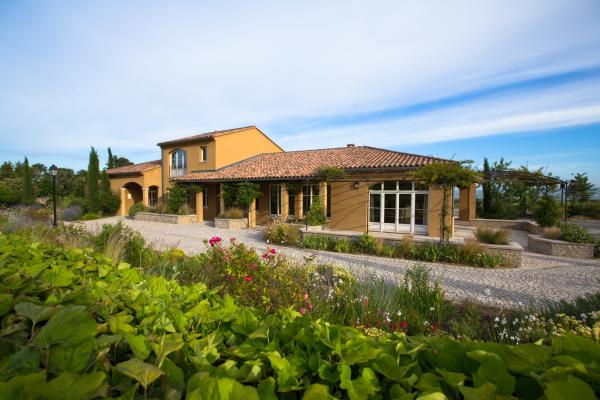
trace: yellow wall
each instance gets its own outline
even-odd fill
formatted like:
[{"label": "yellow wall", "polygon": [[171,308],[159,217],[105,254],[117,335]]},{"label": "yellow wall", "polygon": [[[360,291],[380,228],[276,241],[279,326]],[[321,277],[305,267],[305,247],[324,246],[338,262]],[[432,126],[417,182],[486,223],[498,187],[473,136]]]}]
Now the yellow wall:
[{"label": "yellow wall", "polygon": [[265,225],[269,223],[270,212],[269,211],[270,189],[270,185],[267,183],[260,183],[260,191],[262,192],[262,196],[260,196],[258,200],[259,206],[256,211],[256,223],[259,225]]},{"label": "yellow wall", "polygon": [[[443,190],[437,186],[433,186],[429,188],[428,207],[428,236],[439,237],[440,235],[440,218],[443,201]],[[447,227],[452,227],[453,221],[453,214],[452,210],[453,204],[453,190],[448,190],[447,207],[447,214],[445,223]],[[450,235],[453,236],[453,228]]]},{"label": "yellow wall", "polygon": [[461,188],[459,194],[459,219],[465,221],[471,220],[476,218],[476,184],[471,184],[470,186],[465,188]]},{"label": "yellow wall", "polygon": [[[158,188],[158,200],[159,204],[162,200],[161,185],[161,167],[157,167],[146,171],[139,175],[130,175],[110,177],[111,190],[117,194],[121,195],[121,188],[125,187],[128,183],[135,183],[144,188],[144,187],[157,186]],[[129,209],[135,202],[142,201],[142,199],[136,200],[139,197],[137,193],[132,193],[128,190],[125,197],[125,208],[119,208],[127,213]],[[130,199],[127,194],[131,195]]]},{"label": "yellow wall", "polygon": [[256,128],[254,127],[241,131],[215,137],[216,147],[216,163],[215,167],[218,169],[236,162],[243,160],[261,153],[265,153],[282,152],[283,150]]},{"label": "yellow wall", "polygon": [[332,229],[339,230],[366,231],[368,216],[368,191],[369,183],[360,181],[358,189],[354,189],[354,182],[331,182],[331,220],[328,226]]},{"label": "yellow wall", "polygon": [[[200,170],[214,170],[216,165],[215,152],[215,142],[205,140],[192,143],[188,143],[177,145],[164,146],[161,151],[164,168],[163,172],[165,187],[170,187],[172,186],[169,181],[170,167],[170,157],[172,152],[178,149],[182,149],[186,152],[187,162],[187,169],[186,174]],[[200,149],[203,145],[207,146],[207,161],[203,162],[200,161]]]}]

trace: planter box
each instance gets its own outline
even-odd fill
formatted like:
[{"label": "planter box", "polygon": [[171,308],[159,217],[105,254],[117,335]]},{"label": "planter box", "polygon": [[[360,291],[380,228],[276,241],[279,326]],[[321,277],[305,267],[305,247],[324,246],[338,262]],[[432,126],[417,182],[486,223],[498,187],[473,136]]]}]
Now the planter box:
[{"label": "planter box", "polygon": [[215,218],[215,227],[223,229],[243,229],[248,228],[248,218],[235,219],[219,218]]},{"label": "planter box", "polygon": [[519,230],[534,234],[539,234],[542,230],[536,222],[524,220],[489,219],[484,219],[481,218],[477,219],[473,219],[466,221],[456,219],[454,224],[461,226],[469,226],[494,229],[504,229]]},{"label": "planter box", "polygon": [[516,242],[512,242],[507,245],[496,245],[490,244],[480,243],[490,254],[497,255],[501,256],[505,261],[506,265],[512,267],[520,267],[522,260],[522,254],[524,250],[522,246]]},{"label": "planter box", "polygon": [[134,220],[166,223],[175,224],[191,224],[197,222],[197,217],[195,214],[187,215],[165,214],[152,213],[144,212],[139,212],[134,215]]},{"label": "planter box", "polygon": [[528,247],[530,251],[537,253],[554,256],[581,259],[592,259],[594,256],[594,244],[574,243],[559,240],[547,239],[539,235],[528,235]]},{"label": "planter box", "polygon": [[323,227],[322,225],[310,226],[312,225],[305,226],[307,225],[303,225],[304,229],[309,232],[318,232],[323,231]]}]

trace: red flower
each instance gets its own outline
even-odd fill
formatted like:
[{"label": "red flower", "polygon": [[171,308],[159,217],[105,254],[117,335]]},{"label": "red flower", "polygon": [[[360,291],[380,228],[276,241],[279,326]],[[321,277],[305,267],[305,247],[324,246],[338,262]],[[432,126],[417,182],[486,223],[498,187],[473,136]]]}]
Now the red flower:
[{"label": "red flower", "polygon": [[304,316],[306,313],[306,309],[304,307],[300,307],[299,311],[302,316]]},{"label": "red flower", "polygon": [[437,330],[437,326],[434,324],[432,324],[431,327],[432,332],[435,332]]},{"label": "red flower", "polygon": [[249,275],[247,275],[243,277],[244,281],[249,282],[251,282],[253,279],[253,277]]},{"label": "red flower", "polygon": [[213,236],[209,241],[210,246],[213,247],[217,244],[219,244],[222,240],[221,238],[217,236]]},{"label": "red flower", "polygon": [[313,307],[314,307],[312,303],[310,303],[307,305],[308,309],[312,311]]},{"label": "red flower", "polygon": [[403,329],[406,329],[409,325],[410,324],[406,321],[403,321],[399,323],[399,327]]},{"label": "red flower", "polygon": [[368,306],[369,301],[368,298],[369,297],[365,297],[363,301],[364,305],[367,306]]},{"label": "red flower", "polygon": [[270,248],[272,249],[269,249],[269,253],[273,255],[274,255],[276,254],[276,250],[274,248]]}]

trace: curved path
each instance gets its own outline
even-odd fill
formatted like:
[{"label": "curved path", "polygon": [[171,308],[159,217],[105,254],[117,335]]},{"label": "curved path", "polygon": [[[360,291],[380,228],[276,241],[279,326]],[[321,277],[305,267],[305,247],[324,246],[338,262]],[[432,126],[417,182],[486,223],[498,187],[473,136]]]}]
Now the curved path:
[{"label": "curved path", "polygon": [[[581,260],[553,257],[527,252],[523,253],[523,267],[508,269],[485,269],[437,263],[430,263],[363,255],[319,251],[282,246],[274,246],[282,254],[302,262],[308,257],[314,258],[317,263],[340,265],[360,275],[376,274],[388,280],[399,281],[406,270],[417,265],[427,266],[433,279],[441,283],[448,297],[452,299],[467,299],[500,307],[536,307],[548,302],[573,299],[588,293],[600,292],[600,260]],[[82,222],[91,231],[98,229],[102,223],[115,223],[122,219],[126,225],[140,232],[149,243],[157,249],[180,248],[191,254],[201,252],[207,249],[202,241],[216,235],[226,240],[234,236],[239,241],[261,250],[267,247],[261,230],[234,230],[218,229],[207,224],[178,225],[141,221],[113,217],[100,220]]]}]

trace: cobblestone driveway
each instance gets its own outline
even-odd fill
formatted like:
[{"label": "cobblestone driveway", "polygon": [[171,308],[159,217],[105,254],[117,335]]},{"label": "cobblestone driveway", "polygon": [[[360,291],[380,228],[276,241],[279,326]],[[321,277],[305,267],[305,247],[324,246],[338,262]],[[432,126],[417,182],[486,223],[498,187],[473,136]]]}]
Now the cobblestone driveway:
[{"label": "cobblestone driveway", "polygon": [[[432,277],[441,283],[448,297],[452,299],[469,299],[479,302],[505,307],[536,306],[549,301],[571,300],[586,293],[600,292],[600,260],[579,260],[553,257],[527,252],[523,254],[523,266],[515,269],[498,269],[492,270],[443,264],[418,262],[409,260],[393,259],[362,255],[318,251],[280,246],[275,246],[279,252],[302,262],[307,257],[315,256],[315,262],[341,265],[358,274],[375,273],[391,281],[402,279],[403,274],[407,269],[416,265],[425,265],[430,268]],[[151,245],[158,249],[178,247],[189,253],[196,253],[204,251],[205,247],[202,241],[213,236],[219,236],[226,240],[232,237],[250,246],[263,250],[268,245],[263,241],[261,230],[228,230],[218,229],[207,224],[177,225],[132,220],[113,217],[107,219],[83,222],[91,230],[96,230],[103,223],[115,223],[121,220],[127,225],[140,232]],[[514,232],[516,236],[521,232]]]}]

